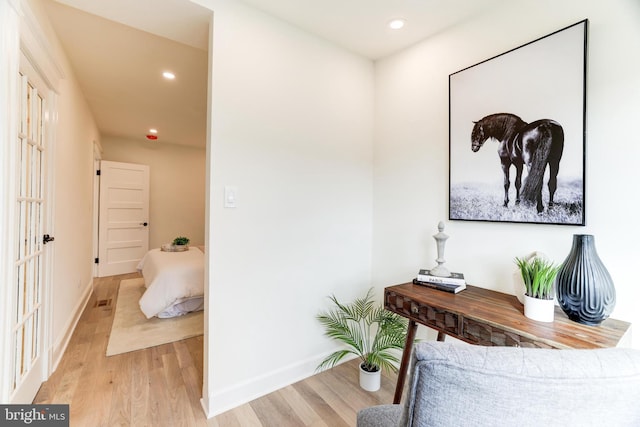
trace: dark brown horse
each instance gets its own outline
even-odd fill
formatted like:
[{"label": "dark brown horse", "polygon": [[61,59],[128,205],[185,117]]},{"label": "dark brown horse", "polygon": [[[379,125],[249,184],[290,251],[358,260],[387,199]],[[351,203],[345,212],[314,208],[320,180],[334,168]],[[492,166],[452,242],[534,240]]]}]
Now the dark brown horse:
[{"label": "dark brown horse", "polygon": [[564,145],[564,133],[561,125],[553,120],[545,119],[529,123],[524,122],[521,118],[513,114],[505,113],[500,113],[487,116],[474,123],[471,138],[473,152],[477,152],[487,139],[496,139],[499,143],[498,151],[504,178],[504,207],[508,206],[509,200],[508,193],[510,185],[510,166],[515,166],[516,174],[514,186],[516,190],[516,204],[520,204],[523,165],[527,164],[528,172],[527,178],[522,193],[522,197],[526,202],[535,203],[538,212],[543,212],[542,194],[543,176],[548,163],[550,174],[548,185],[549,191],[549,208],[553,207],[553,199],[557,186],[557,176]]}]

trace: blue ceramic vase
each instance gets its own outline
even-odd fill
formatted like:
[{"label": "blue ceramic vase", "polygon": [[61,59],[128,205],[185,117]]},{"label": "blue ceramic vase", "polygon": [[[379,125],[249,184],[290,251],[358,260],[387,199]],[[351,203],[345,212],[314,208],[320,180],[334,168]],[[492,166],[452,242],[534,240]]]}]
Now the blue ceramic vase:
[{"label": "blue ceramic vase", "polygon": [[608,271],[600,259],[595,249],[594,236],[574,234],[571,251],[561,266],[556,277],[556,294],[559,305],[571,320],[587,325],[596,326],[609,317],[616,303],[616,294],[613,282]]}]

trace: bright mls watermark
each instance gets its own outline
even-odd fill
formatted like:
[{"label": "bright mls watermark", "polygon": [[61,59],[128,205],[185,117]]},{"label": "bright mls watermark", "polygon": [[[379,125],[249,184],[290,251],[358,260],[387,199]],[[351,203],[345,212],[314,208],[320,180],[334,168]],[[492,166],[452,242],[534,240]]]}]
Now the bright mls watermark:
[{"label": "bright mls watermark", "polygon": [[69,405],[63,404],[54,404],[50,405],[0,405],[0,427],[28,426],[51,427],[69,427]]}]

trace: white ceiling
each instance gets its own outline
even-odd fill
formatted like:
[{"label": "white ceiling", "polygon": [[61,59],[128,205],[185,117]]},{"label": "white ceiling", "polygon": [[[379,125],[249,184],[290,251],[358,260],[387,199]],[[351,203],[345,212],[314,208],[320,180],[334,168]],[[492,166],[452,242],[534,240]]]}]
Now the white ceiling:
[{"label": "white ceiling", "polygon": [[[421,41],[486,10],[490,10],[506,0],[241,0],[245,3],[294,24],[307,31],[320,36],[363,56],[373,59],[380,59]],[[396,18],[402,18],[407,22],[401,30],[392,30],[387,27],[388,22]]]},{"label": "white ceiling", "polygon": [[[85,97],[103,135],[144,141],[148,128],[155,127],[160,131],[157,143],[170,143],[204,147],[206,121],[208,28],[211,11],[188,0],[41,0],[66,51]],[[374,60],[387,56],[443,31],[476,15],[490,10],[509,0],[241,0],[245,3],[356,53]],[[400,30],[390,30],[386,25],[393,18],[404,18],[407,24]],[[177,79],[167,83],[159,74],[167,68],[176,73]]]},{"label": "white ceiling", "polygon": [[[207,69],[208,51],[192,46],[200,44],[206,46],[208,35],[208,21],[197,21],[205,32],[197,31],[197,25],[165,25],[173,31],[172,37],[190,44],[182,43],[47,0],[47,12],[68,56],[77,79],[102,135],[142,141],[147,141],[146,136],[150,128],[158,129],[158,143],[169,143],[204,147],[206,139]],[[113,19],[126,20],[127,15],[118,16],[117,12],[125,9],[114,8],[101,12]],[[162,78],[162,73],[165,69],[176,73],[176,79],[170,82]],[[88,3],[93,6],[110,5],[116,2],[95,0]],[[136,12],[129,16],[148,16],[152,8],[145,12],[131,7]],[[182,0],[184,4],[191,5],[187,0]],[[139,3],[132,1],[131,5]]]}]

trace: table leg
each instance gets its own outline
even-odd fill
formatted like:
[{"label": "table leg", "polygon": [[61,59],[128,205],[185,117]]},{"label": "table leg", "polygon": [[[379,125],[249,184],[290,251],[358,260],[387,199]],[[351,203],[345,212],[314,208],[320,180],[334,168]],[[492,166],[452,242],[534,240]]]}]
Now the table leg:
[{"label": "table leg", "polygon": [[413,319],[408,321],[407,336],[399,370],[393,404],[398,404],[400,403],[402,395],[407,372],[413,348],[417,326],[416,322]]}]

